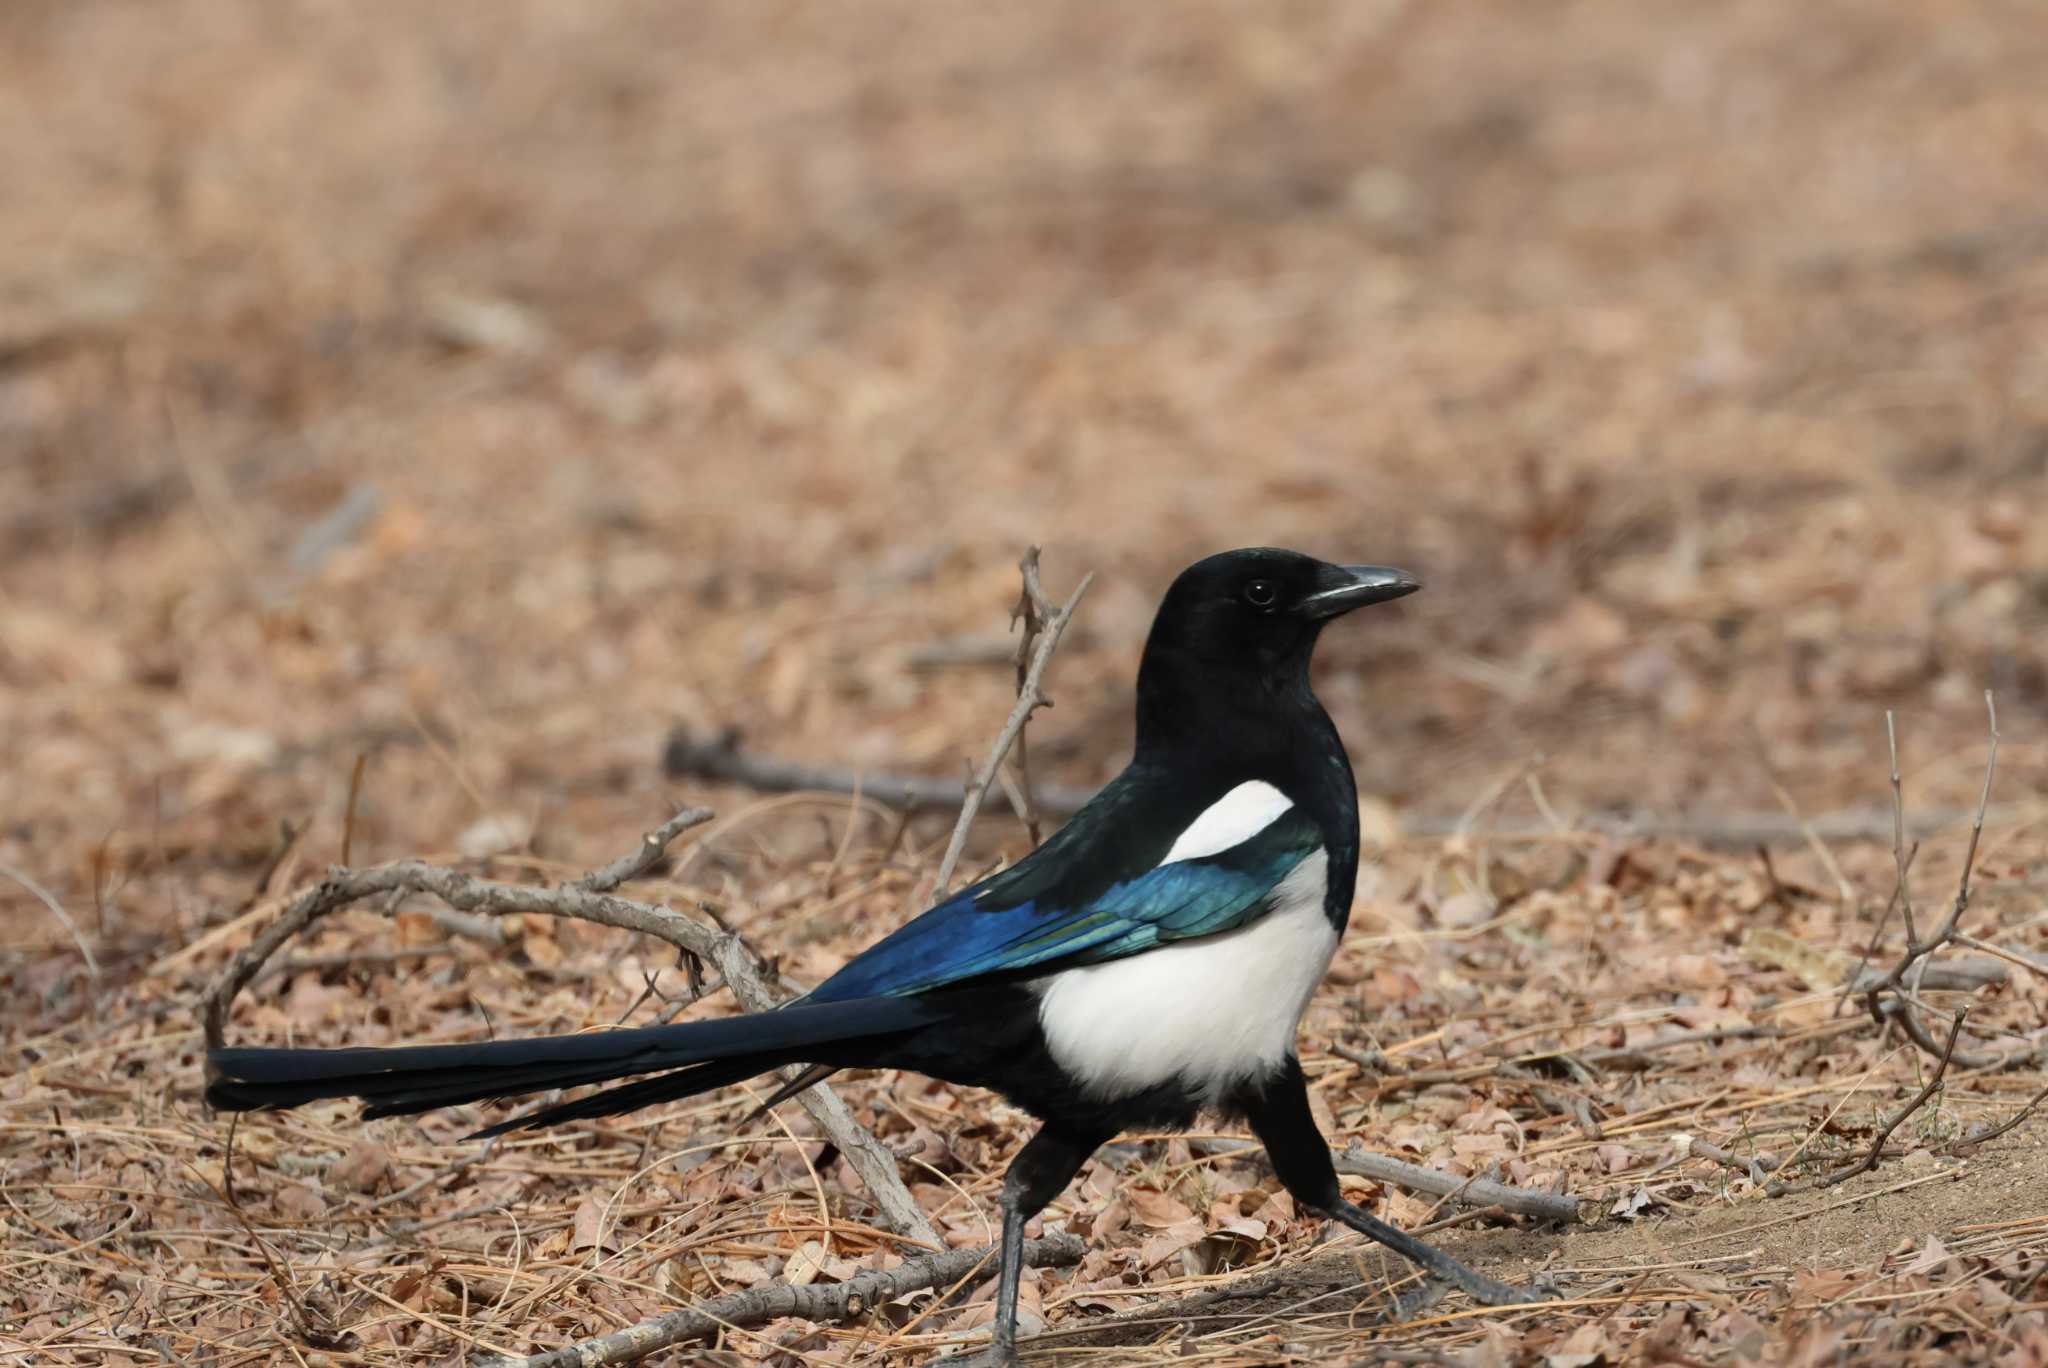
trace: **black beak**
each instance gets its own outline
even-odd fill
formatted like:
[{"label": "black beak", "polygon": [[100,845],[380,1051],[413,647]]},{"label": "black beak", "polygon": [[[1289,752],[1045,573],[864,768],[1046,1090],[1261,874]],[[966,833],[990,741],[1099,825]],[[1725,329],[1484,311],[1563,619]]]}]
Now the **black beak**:
[{"label": "black beak", "polygon": [[1406,571],[1384,566],[1358,565],[1327,568],[1324,588],[1299,601],[1296,612],[1313,620],[1329,619],[1366,605],[1392,600],[1414,592],[1422,587],[1420,581]]}]

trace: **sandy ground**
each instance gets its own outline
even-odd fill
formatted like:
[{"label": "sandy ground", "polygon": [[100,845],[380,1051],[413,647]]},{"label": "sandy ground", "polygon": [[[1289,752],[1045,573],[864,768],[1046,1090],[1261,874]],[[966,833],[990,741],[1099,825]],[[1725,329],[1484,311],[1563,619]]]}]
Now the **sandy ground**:
[{"label": "sandy ground", "polygon": [[[0,13],[0,878],[0,1190],[0,1359],[446,1362],[473,1340],[544,1347],[785,1268],[812,1178],[857,1223],[864,1198],[832,1156],[758,1125],[736,1168],[696,1167],[624,1220],[635,1255],[573,1244],[591,1173],[627,1175],[649,1129],[541,1140],[387,1203],[459,1156],[460,1119],[359,1127],[342,1112],[245,1130],[247,1227],[215,1191],[225,1128],[198,1105],[193,1003],[224,955],[326,862],[420,854],[546,877],[608,859],[685,800],[722,817],[646,895],[711,898],[802,983],[905,915],[948,824],[666,775],[656,762],[673,726],[804,764],[953,777],[983,752],[1009,702],[1006,623],[1023,546],[1039,542],[1054,592],[1096,573],[1031,736],[1040,778],[1098,784],[1128,753],[1130,679],[1154,602],[1179,566],[1215,548],[1265,543],[1412,567],[1429,589],[1329,634],[1317,686],[1347,736],[1385,858],[1310,1026],[1305,1056],[1345,1137],[1440,1165],[1568,1186],[1607,1212],[1597,1229],[1450,1231],[1435,1238],[1514,1277],[1545,1262],[1584,1304],[1481,1327],[1469,1316],[1392,1331],[1414,1353],[1739,1359],[2044,1354],[2040,1122],[1958,1156],[1963,1128],[2016,1111],[2037,1070],[1962,1070],[1875,1172],[1826,1193],[1770,1199],[1672,1147],[1679,1131],[1839,1157],[1922,1081],[1930,1060],[1867,1026],[1833,1032],[1824,993],[1745,939],[1759,927],[1855,955],[1893,889],[1884,712],[1896,710],[1923,920],[1948,899],[1984,771],[1988,687],[2003,736],[1970,924],[2008,950],[2048,949],[2048,14],[2028,2],[1016,6],[18,1]],[[561,1030],[618,1019],[661,957],[629,939],[571,928],[483,948],[410,908],[346,918],[306,953],[330,956],[244,999],[239,1036],[364,1042],[477,1029]],[[1315,1269],[1316,1224],[1269,1207],[1264,1171],[1155,1143],[1090,1171],[1056,1215],[1108,1252],[1031,1290],[1061,1334],[1232,1269]],[[969,1244],[1020,1124],[986,1099],[878,1077],[845,1088]],[[1395,1087],[1335,1051],[1378,1046],[1438,1068],[1739,1024],[1793,1035],[1672,1050],[1660,1071],[1572,1079],[1606,1139],[1549,1110],[1520,1074]],[[1170,1352],[1347,1361],[1378,1264],[1332,1305],[1229,1323]],[[974,1312],[902,1331],[775,1325],[724,1346],[740,1360],[880,1362],[925,1354]],[[2020,1050],[2043,1028],[2042,978],[2018,970],[1973,1002],[1966,1051]],[[354,1349],[309,1349],[260,1243],[326,1296]],[[1016,823],[986,820],[970,851],[977,869],[1023,851]],[[346,1251],[503,1196],[358,1268]],[[737,1104],[650,1119],[680,1134],[737,1121]],[[365,1134],[390,1167],[327,1172]],[[833,1258],[894,1258],[886,1240],[839,1236]],[[1845,1195],[1953,1175],[1827,1211]]]}]

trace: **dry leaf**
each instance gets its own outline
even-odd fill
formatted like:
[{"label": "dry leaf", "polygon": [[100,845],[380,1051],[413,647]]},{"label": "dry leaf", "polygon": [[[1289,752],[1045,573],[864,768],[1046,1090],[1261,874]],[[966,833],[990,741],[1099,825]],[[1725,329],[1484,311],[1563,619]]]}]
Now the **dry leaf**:
[{"label": "dry leaf", "polygon": [[806,1240],[787,1259],[783,1273],[783,1281],[792,1286],[803,1287],[817,1281],[825,1272],[825,1265],[828,1255],[824,1245],[816,1240]]},{"label": "dry leaf", "polygon": [[1142,1266],[1151,1269],[1195,1245],[1205,1238],[1207,1231],[1200,1220],[1190,1216],[1147,1237],[1141,1242],[1139,1254]]},{"label": "dry leaf", "polygon": [[1175,1198],[1152,1189],[1134,1188],[1126,1191],[1124,1196],[1129,1205],[1133,1220],[1138,1224],[1156,1229],[1179,1225],[1194,1219],[1191,1209]]},{"label": "dry leaf", "polygon": [[312,1222],[326,1215],[327,1204],[324,1198],[310,1187],[299,1183],[285,1183],[280,1185],[273,1199],[281,1213],[293,1219],[302,1222]]},{"label": "dry leaf", "polygon": [[391,1164],[390,1155],[383,1145],[367,1136],[355,1141],[346,1153],[329,1166],[326,1176],[329,1186],[359,1193],[368,1193],[376,1190],[390,1172]]},{"label": "dry leaf", "polygon": [[614,1253],[618,1247],[615,1235],[607,1228],[607,1201],[593,1193],[584,1195],[574,1211],[570,1248],[573,1253],[595,1248]]},{"label": "dry leaf", "polygon": [[1545,1352],[1544,1357],[1547,1368],[1586,1368],[1607,1360],[1610,1350],[1605,1338],[1604,1322],[1596,1321],[1581,1326],[1554,1349]]}]

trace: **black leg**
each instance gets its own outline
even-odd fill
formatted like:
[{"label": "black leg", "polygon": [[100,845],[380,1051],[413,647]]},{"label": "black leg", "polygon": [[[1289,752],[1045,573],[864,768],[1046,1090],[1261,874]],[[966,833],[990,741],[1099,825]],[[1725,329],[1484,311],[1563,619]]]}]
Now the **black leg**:
[{"label": "black leg", "polygon": [[1522,1305],[1543,1298],[1541,1293],[1522,1291],[1477,1272],[1343,1199],[1326,1140],[1316,1128],[1298,1061],[1290,1057],[1283,1072],[1256,1094],[1248,1092],[1239,1099],[1282,1184],[1299,1200],[1384,1245],[1431,1274],[1452,1283],[1486,1306]]},{"label": "black leg", "polygon": [[989,1368],[1016,1363],[1016,1311],[1021,1275],[1025,1224],[1065,1188],[1091,1153],[1108,1137],[1104,1135],[1082,1136],[1045,1125],[1016,1156],[1007,1173],[1000,1201],[1003,1217],[995,1317],[992,1342],[984,1353],[965,1360],[946,1360],[950,1363],[971,1363]]}]

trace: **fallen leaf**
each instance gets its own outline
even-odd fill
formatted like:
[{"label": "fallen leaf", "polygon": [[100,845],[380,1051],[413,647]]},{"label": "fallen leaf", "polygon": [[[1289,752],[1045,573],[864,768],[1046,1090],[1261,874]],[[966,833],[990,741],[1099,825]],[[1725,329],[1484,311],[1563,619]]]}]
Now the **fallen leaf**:
[{"label": "fallen leaf", "polygon": [[1141,1188],[1128,1190],[1124,1195],[1130,1207],[1133,1219],[1139,1224],[1157,1229],[1176,1226],[1194,1219],[1192,1210],[1177,1199],[1155,1190]]},{"label": "fallen leaf", "polygon": [[1930,1273],[1948,1263],[1954,1256],[1937,1237],[1930,1233],[1923,1247],[1900,1271],[1908,1276]]},{"label": "fallen leaf", "polygon": [[275,1196],[276,1205],[282,1213],[300,1222],[309,1222],[317,1220],[326,1214],[327,1204],[323,1197],[307,1185],[287,1182],[280,1187]]},{"label": "fallen leaf", "polygon": [[1140,1259],[1144,1268],[1151,1269],[1203,1240],[1207,1233],[1201,1221],[1192,1217],[1170,1226],[1147,1238],[1140,1244]]},{"label": "fallen leaf", "polygon": [[329,1186],[361,1193],[373,1192],[389,1173],[391,1165],[389,1153],[380,1143],[366,1137],[357,1140],[343,1156],[330,1164],[326,1175]]},{"label": "fallen leaf", "polygon": [[783,1274],[783,1280],[790,1285],[797,1287],[806,1286],[820,1279],[826,1272],[825,1265],[828,1256],[824,1245],[816,1240],[806,1240],[788,1257]]},{"label": "fallen leaf", "polygon": [[606,1201],[594,1194],[589,1194],[581,1199],[574,1213],[570,1249],[575,1252],[596,1248],[614,1252],[617,1244],[606,1232]]},{"label": "fallen leaf", "polygon": [[1608,1350],[1604,1334],[1604,1323],[1596,1321],[1579,1327],[1555,1349],[1544,1353],[1544,1359],[1549,1368],[1587,1368],[1606,1359]]}]

